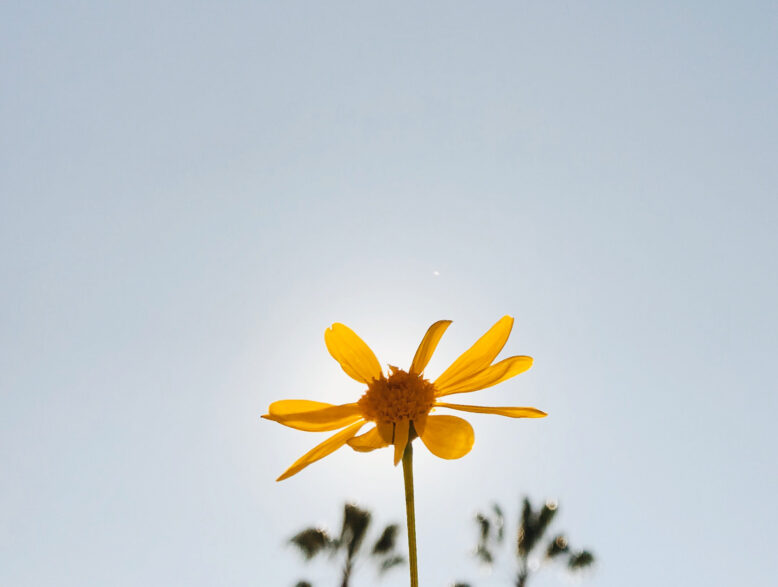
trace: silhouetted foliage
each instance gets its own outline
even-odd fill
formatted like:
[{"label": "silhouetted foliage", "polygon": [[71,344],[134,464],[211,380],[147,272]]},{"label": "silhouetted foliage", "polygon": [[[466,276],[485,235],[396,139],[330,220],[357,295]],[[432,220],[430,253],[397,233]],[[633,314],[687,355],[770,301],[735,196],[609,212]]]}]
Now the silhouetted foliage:
[{"label": "silhouetted foliage", "polygon": [[302,531],[290,539],[290,542],[297,546],[307,560],[311,559],[324,549],[331,547],[333,543],[332,539],[325,530],[317,528],[309,528]]},{"label": "silhouetted foliage", "polygon": [[[523,501],[517,530],[514,554],[517,558],[518,566],[514,582],[515,587],[525,587],[533,571],[530,565],[530,558],[535,556],[534,552],[543,552],[540,563],[564,562],[570,571],[575,572],[593,565],[596,557],[588,550],[571,552],[567,539],[564,534],[558,533],[545,543],[544,538],[558,511],[558,504],[552,500],[548,500],[538,509],[533,509],[531,502],[525,497]],[[475,517],[478,531],[478,540],[474,553],[475,557],[484,564],[492,565],[496,558],[497,550],[504,543],[504,517],[501,509],[495,503],[490,514],[478,512]]]},{"label": "silhouetted foliage", "polygon": [[[394,523],[385,527],[368,553],[362,547],[370,527],[372,516],[370,512],[348,503],[344,506],[343,519],[339,538],[334,538],[321,528],[307,528],[292,537],[289,542],[297,548],[306,560],[310,560],[321,552],[328,551],[331,558],[343,555],[343,563],[341,575],[341,587],[348,587],[356,564],[360,559],[360,555],[373,561],[376,565],[379,577],[391,569],[405,563],[405,557],[396,552],[397,540],[400,527]],[[306,581],[299,581],[296,587],[313,587]]]},{"label": "silhouetted foliage", "polygon": [[568,552],[569,548],[568,545],[567,540],[564,535],[560,534],[550,541],[546,550],[546,556],[551,559],[562,553]]},{"label": "silhouetted foliage", "polygon": [[584,550],[571,555],[568,561],[568,565],[570,569],[578,569],[587,567],[593,564],[594,560],[593,554],[588,551]]},{"label": "silhouetted foliage", "polygon": [[344,515],[341,533],[338,542],[339,547],[345,547],[347,554],[347,559],[352,559],[361,546],[366,532],[371,520],[371,516],[370,512],[363,510],[352,504],[346,504],[344,510]]},{"label": "silhouetted foliage", "polygon": [[399,525],[393,524],[386,527],[378,540],[375,544],[373,550],[373,554],[384,554],[395,548],[397,535],[399,531]]},{"label": "silhouetted foliage", "polygon": [[390,557],[383,560],[379,568],[379,574],[382,574],[396,566],[400,565],[405,563],[405,558],[400,555],[395,555]]},{"label": "silhouetted foliage", "polygon": [[494,503],[492,507],[493,508],[495,524],[496,528],[497,540],[502,541],[504,537],[504,516],[502,510],[498,504]]},{"label": "silhouetted foliage", "polygon": [[476,522],[480,525],[481,535],[481,539],[484,540],[489,536],[491,528],[491,522],[487,517],[480,513],[476,514]]}]

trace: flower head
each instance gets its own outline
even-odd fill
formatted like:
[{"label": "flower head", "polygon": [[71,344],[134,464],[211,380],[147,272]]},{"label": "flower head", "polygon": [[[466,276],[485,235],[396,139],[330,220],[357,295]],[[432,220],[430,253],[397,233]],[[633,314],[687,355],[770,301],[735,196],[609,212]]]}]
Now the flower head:
[{"label": "flower head", "polygon": [[[529,369],[533,358],[526,356],[515,356],[493,363],[507,341],[513,325],[513,317],[504,316],[432,382],[424,377],[424,370],[451,320],[439,320],[429,328],[418,348],[408,371],[390,365],[389,373],[385,374],[371,349],[347,326],[337,322],[325,331],[325,343],[330,353],[350,377],[368,386],[361,398],[355,403],[336,405],[307,400],[280,400],[271,404],[264,418],[304,431],[324,431],[341,430],[301,457],[279,477],[279,481],[294,475],[308,465],[330,454],[345,444],[357,451],[366,452],[393,445],[395,466],[399,462],[408,443],[418,435],[426,447],[436,456],[446,459],[460,458],[469,452],[474,442],[473,429],[467,421],[456,416],[431,414],[437,407],[467,412],[495,414],[514,418],[547,416],[544,412],[531,407],[489,407],[447,403],[439,400],[448,395],[475,391],[495,385]],[[375,425],[368,432],[357,436],[360,429],[370,422]]]}]

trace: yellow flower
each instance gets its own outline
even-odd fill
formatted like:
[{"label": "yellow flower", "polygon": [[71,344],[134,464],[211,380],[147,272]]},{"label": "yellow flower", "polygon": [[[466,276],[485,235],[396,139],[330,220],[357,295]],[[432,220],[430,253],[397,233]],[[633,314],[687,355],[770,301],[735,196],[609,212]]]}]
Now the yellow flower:
[{"label": "yellow flower", "polygon": [[[440,320],[429,328],[419,346],[408,371],[392,366],[386,376],[372,350],[347,326],[337,323],[325,331],[325,343],[330,353],[350,377],[368,386],[366,392],[357,402],[339,405],[307,400],[280,400],[271,404],[264,418],[304,431],[327,431],[343,429],[301,457],[276,480],[280,481],[295,474],[308,465],[330,454],[345,444],[362,453],[394,444],[394,465],[400,461],[407,443],[418,435],[426,447],[436,456],[446,459],[460,458],[470,451],[474,442],[474,432],[468,421],[455,416],[429,414],[436,408],[445,408],[467,412],[495,414],[514,418],[547,416],[543,411],[528,407],[490,407],[445,403],[439,399],[453,394],[477,391],[497,384],[529,369],[534,361],[529,356],[513,356],[492,365],[508,339],[514,319],[505,315],[431,383],[423,377],[423,372],[451,320]],[[376,426],[361,436],[356,435],[369,421]]]}]

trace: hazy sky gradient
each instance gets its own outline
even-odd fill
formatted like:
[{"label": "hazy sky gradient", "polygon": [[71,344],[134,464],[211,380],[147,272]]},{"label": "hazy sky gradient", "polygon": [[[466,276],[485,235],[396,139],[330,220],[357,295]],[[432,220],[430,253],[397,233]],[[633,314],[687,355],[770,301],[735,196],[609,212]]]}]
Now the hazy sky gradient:
[{"label": "hazy sky gradient", "polygon": [[[466,579],[478,586],[506,585],[504,570],[485,576],[468,554],[476,539],[472,513],[497,498],[515,519],[521,494],[560,498],[559,528],[568,530],[573,546],[592,547],[601,564],[583,584],[601,587],[676,585],[760,585],[776,575],[775,357],[778,350],[778,165],[778,10],[774,2],[393,2],[349,2],[3,2],[0,18],[0,584],[14,587],[106,585],[280,586],[308,576],[318,587],[336,584],[334,567],[304,566],[283,540],[310,522],[338,525],[345,498],[374,509],[379,523],[404,520],[401,473],[386,450],[364,455],[344,449],[280,485],[273,479],[321,438],[258,419],[271,401],[287,397],[352,402],[363,392],[326,353],[322,333],[333,321],[348,323],[375,349],[380,361],[407,367],[427,326],[441,318],[454,320],[427,372],[434,377],[504,313],[517,319],[505,353],[535,356],[534,369],[496,388],[461,397],[468,403],[536,406],[550,413],[546,420],[520,421],[473,415],[477,444],[466,458],[448,463],[417,449],[417,501],[422,585],[432,587]],[[404,569],[381,584],[391,587],[408,584]],[[372,570],[362,569],[354,587],[373,584]],[[550,571],[535,587],[565,584]]]}]

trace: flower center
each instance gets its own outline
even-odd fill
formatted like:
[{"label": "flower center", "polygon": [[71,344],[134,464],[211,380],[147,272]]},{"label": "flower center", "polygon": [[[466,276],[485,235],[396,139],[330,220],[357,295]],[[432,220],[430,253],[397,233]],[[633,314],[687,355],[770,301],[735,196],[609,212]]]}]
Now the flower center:
[{"label": "flower center", "polygon": [[374,380],[368,385],[368,389],[358,402],[365,419],[378,422],[395,423],[406,420],[413,420],[428,413],[434,404],[434,385],[427,380],[416,374],[412,374],[390,365],[391,372],[389,376]]}]

